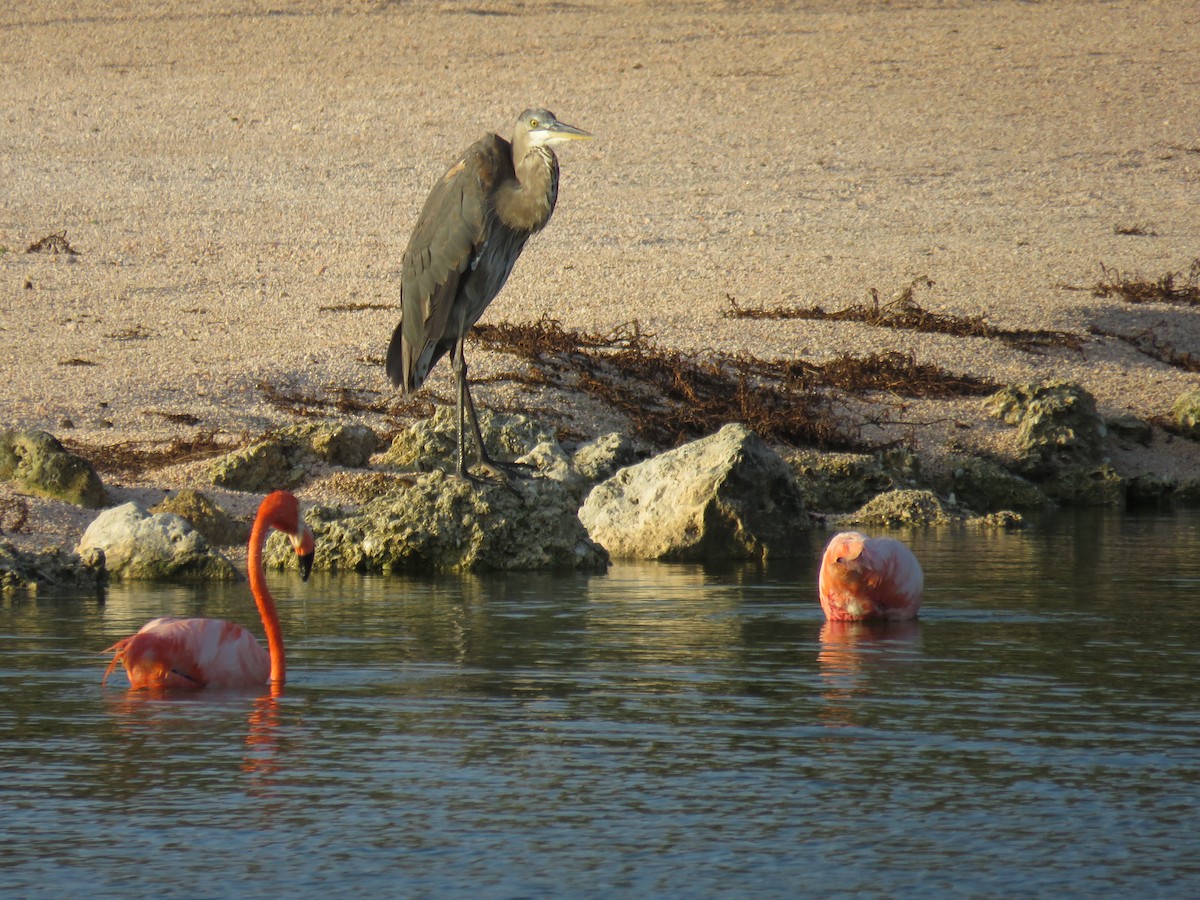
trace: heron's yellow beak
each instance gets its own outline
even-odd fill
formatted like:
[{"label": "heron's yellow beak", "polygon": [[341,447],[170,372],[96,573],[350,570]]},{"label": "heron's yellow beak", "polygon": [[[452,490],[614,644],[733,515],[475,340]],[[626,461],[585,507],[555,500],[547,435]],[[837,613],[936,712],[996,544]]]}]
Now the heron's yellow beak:
[{"label": "heron's yellow beak", "polygon": [[594,138],[594,135],[586,131],[570,125],[560,122],[555,122],[549,129],[556,140],[590,140]]}]

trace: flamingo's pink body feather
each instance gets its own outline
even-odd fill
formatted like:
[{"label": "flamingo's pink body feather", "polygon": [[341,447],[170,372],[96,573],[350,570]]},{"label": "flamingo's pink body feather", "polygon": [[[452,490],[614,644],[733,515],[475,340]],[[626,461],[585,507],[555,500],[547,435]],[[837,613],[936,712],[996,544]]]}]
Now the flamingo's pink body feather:
[{"label": "flamingo's pink body feather", "polygon": [[268,532],[272,527],[288,534],[303,562],[302,574],[306,579],[315,546],[311,530],[304,524],[297,499],[287,491],[275,491],[262,501],[249,538],[247,566],[251,590],[265,631],[268,649],[264,649],[250,632],[235,623],[217,619],[162,617],[148,622],[135,634],[119,641],[106,651],[115,653],[105,672],[104,681],[123,662],[133,688],[166,688],[183,689],[251,687],[267,683],[283,684],[287,675],[282,632],[275,604],[266,583],[262,554]]},{"label": "flamingo's pink body feather", "polygon": [[270,673],[271,658],[251,633],[236,623],[218,619],[161,617],[148,622],[134,635],[119,642],[108,650],[116,652],[104,678],[121,662],[126,669],[132,688],[164,688],[183,689],[251,687],[265,684]]},{"label": "flamingo's pink body feather", "polygon": [[912,551],[902,542],[887,538],[871,538],[857,532],[845,532],[835,536],[828,544],[823,557],[819,577],[819,598],[827,619],[831,621],[854,621],[866,619],[906,620],[916,618],[922,602],[924,577],[921,567]]}]

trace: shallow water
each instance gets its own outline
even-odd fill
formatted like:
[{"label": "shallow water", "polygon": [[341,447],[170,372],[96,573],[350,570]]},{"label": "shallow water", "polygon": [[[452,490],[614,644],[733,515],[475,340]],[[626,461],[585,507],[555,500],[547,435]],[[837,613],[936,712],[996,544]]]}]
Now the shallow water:
[{"label": "shallow water", "polygon": [[795,563],[717,568],[621,563],[604,576],[403,577],[275,578],[289,650],[289,680],[283,692],[210,692],[184,699],[129,693],[121,673],[102,689],[103,648],[159,614],[210,615],[253,623],[247,587],[157,588],[114,586],[106,596],[5,599],[0,613],[0,895],[47,898],[119,892],[183,897],[337,895],[478,896],[791,896],[821,893],[1191,897],[1200,889],[1200,514],[1060,516],[1019,534],[934,531],[907,536],[926,569],[926,604],[919,624],[881,629],[826,627],[814,594],[816,558],[827,534],[815,534],[809,557]]}]

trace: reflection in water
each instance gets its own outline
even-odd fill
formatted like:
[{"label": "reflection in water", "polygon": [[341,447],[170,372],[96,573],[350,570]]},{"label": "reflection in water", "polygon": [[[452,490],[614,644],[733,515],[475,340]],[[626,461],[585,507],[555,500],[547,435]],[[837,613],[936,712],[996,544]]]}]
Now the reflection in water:
[{"label": "reflection in water", "polygon": [[252,796],[265,797],[271,793],[272,781],[280,767],[279,749],[280,701],[284,687],[274,683],[269,686],[267,693],[256,698],[248,718],[248,730],[245,741],[246,754],[241,770],[249,776],[248,791]]},{"label": "reflection in water", "polygon": [[820,627],[818,659],[826,703],[821,718],[829,725],[856,725],[853,700],[878,687],[880,680],[902,676],[901,668],[913,662],[920,649],[921,627],[919,621],[863,622],[827,621]]},{"label": "reflection in water", "polygon": [[[232,617],[248,603],[243,585],[161,589],[116,584],[105,606],[83,597],[0,603],[0,895],[50,897],[136,892],[149,879],[193,896],[218,858],[231,895],[288,896],[320,892],[530,896],[850,893],[911,895],[1075,894],[1185,896],[1190,861],[1200,849],[1191,826],[1200,798],[1194,668],[1200,645],[1195,598],[1200,579],[1200,516],[1057,519],[1020,534],[931,530],[908,535],[927,573],[927,597],[919,623],[825,623],[816,598],[816,559],[724,568],[618,564],[606,575],[318,578],[303,591],[280,591],[290,665],[287,689],[168,697],[101,687],[99,648],[162,613]],[[1169,565],[1152,548],[1174,546]]]},{"label": "reflection in water", "polygon": [[714,662],[732,660],[741,643],[741,624],[737,613],[741,600],[740,592],[716,585],[701,565],[626,563],[606,578],[589,580],[586,596],[587,605],[583,620],[588,635],[587,656],[597,661],[618,659],[627,664],[649,663],[656,666],[702,658]]},{"label": "reflection in water", "polygon": [[[122,754],[112,761],[114,768],[112,783],[125,783],[132,760],[138,760],[150,748],[158,748],[162,753],[159,763],[165,769],[172,768],[172,760],[182,762],[208,739],[240,741],[243,749],[239,769],[246,778],[244,784],[248,796],[263,798],[268,796],[281,767],[280,750],[281,700],[286,689],[283,685],[265,684],[259,689],[212,689],[201,692],[148,688],[104,692],[104,706],[114,726]],[[149,773],[138,763],[139,776],[128,785],[136,790],[138,781],[144,782]]]}]

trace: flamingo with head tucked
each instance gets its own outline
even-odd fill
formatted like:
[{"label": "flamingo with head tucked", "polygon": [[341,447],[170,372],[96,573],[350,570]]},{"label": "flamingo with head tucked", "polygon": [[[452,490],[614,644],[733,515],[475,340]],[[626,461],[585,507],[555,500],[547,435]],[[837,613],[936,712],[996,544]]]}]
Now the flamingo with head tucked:
[{"label": "flamingo with head tucked", "polygon": [[219,619],[163,617],[150,621],[135,634],[118,642],[106,651],[115,653],[104,675],[103,684],[119,662],[124,663],[132,688],[183,689],[253,687],[267,683],[282,684],[287,676],[281,627],[273,598],[267,588],[262,553],[271,527],[287,534],[300,558],[301,577],[306,580],[311,569],[315,545],[313,535],[303,520],[297,498],[287,491],[276,491],[265,498],[259,508],[249,539],[247,566],[251,589],[263,623],[269,649],[265,651],[249,631],[234,623]]},{"label": "flamingo with head tucked", "polygon": [[819,577],[819,599],[828,621],[889,620],[910,620],[916,618],[921,605],[924,580],[922,569],[914,554],[903,542],[888,538],[871,538],[859,532],[844,532],[833,537],[823,555]]}]

